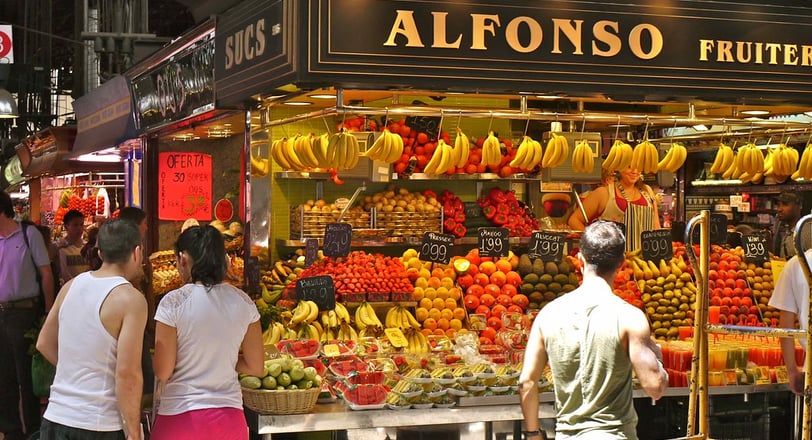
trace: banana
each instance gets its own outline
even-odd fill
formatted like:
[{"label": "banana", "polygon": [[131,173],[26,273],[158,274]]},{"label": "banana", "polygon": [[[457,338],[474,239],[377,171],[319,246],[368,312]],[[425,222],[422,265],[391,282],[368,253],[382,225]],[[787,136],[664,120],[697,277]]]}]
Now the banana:
[{"label": "banana", "polygon": [[436,174],[443,174],[447,172],[456,162],[456,158],[452,147],[446,143],[443,139],[439,139],[436,147],[435,154],[439,149],[441,152],[441,160],[436,169]]},{"label": "banana", "polygon": [[675,150],[674,155],[668,164],[666,170],[667,170],[673,173],[683,166],[687,157],[687,150],[685,146],[679,143],[674,143],[668,151]]},{"label": "banana", "polygon": [[812,161],[812,144],[808,144],[805,148],[800,161],[798,168],[801,177],[805,180],[812,179],[812,163],[809,162]]},{"label": "banana", "polygon": [[284,139],[280,139],[275,141],[271,143],[270,153],[273,160],[284,170],[288,170],[292,169],[292,166],[282,151],[282,144],[284,143]]},{"label": "banana", "polygon": [[714,174],[721,174],[724,170],[723,165],[725,158],[725,151],[726,145],[721,145],[717,151],[713,162],[710,168],[710,172]]},{"label": "banana", "polygon": [[359,157],[360,152],[359,149],[359,144],[357,139],[354,135],[347,133],[345,136],[345,140],[344,147],[345,149],[343,157],[344,157],[344,161],[339,165],[344,169],[349,169],[354,168],[357,164]]},{"label": "banana", "polygon": [[282,150],[284,155],[291,164],[294,170],[299,171],[303,170],[306,168],[297,154],[295,149],[296,137],[287,138],[284,142]]},{"label": "banana", "polygon": [[309,308],[309,312],[305,320],[305,322],[309,323],[313,323],[317,319],[319,312],[318,305],[313,301],[305,301],[305,302]]},{"label": "banana", "polygon": [[594,159],[590,145],[584,140],[582,140],[577,143],[573,152],[572,169],[577,173],[586,173],[591,172],[594,166]]},{"label": "banana", "polygon": [[315,137],[312,133],[306,136],[302,135],[297,137],[295,143],[295,147],[297,155],[301,160],[303,164],[309,168],[316,168],[320,165],[313,152],[313,142]]},{"label": "banana", "polygon": [[383,132],[366,152],[366,157],[372,160],[385,160],[389,155],[391,148],[392,139],[390,136],[390,132],[388,128],[384,128]]},{"label": "banana", "polygon": [[366,309],[360,305],[355,311],[355,325],[359,330],[363,330],[367,327],[368,317],[364,316],[366,313]]},{"label": "banana", "polygon": [[317,321],[319,320],[315,320],[309,324],[308,325],[316,330],[317,335],[319,335],[319,338],[315,338],[317,339],[321,338],[320,337],[324,332],[324,327]]},{"label": "banana", "polygon": [[336,303],[336,306],[334,310],[337,317],[340,323],[345,324],[350,324],[350,318],[349,313],[344,305],[340,303]]},{"label": "banana", "polygon": [[330,327],[330,323],[328,311],[323,311],[319,313],[319,320],[321,321],[320,324],[323,329],[329,328]]},{"label": "banana", "polygon": [[290,321],[290,325],[293,326],[298,324],[304,321],[309,316],[310,312],[310,307],[306,303],[306,301],[300,301],[297,305],[293,310],[293,314]]},{"label": "banana", "polygon": [[482,148],[482,157],[481,161],[485,166],[494,165],[499,165],[501,161],[501,149],[499,140],[491,130],[483,143]]},{"label": "banana", "polygon": [[464,167],[467,163],[469,157],[470,149],[470,141],[460,128],[457,128],[457,135],[455,139],[454,148],[456,150],[458,150],[457,156],[457,161],[454,165],[458,168]]},{"label": "banana", "polygon": [[533,155],[534,155],[532,143],[532,139],[528,136],[525,135],[522,140],[517,149],[516,153],[514,157],[509,164],[511,167],[519,169],[527,169],[525,165],[529,162],[528,158],[532,159]]},{"label": "banana", "polygon": [[411,328],[417,329],[421,328],[421,325],[410,311],[403,307],[402,308],[402,313],[406,319],[408,326],[413,327]]},{"label": "banana", "polygon": [[551,132],[551,136],[547,143],[547,146],[545,150],[544,155],[542,159],[542,168],[551,168],[557,166],[556,164],[558,163],[563,152],[561,149],[561,144],[558,140],[559,135]]},{"label": "banana", "polygon": [[327,159],[327,148],[329,144],[329,135],[325,133],[313,140],[313,153],[318,165],[318,168],[330,168]]},{"label": "banana", "polygon": [[618,159],[620,154],[620,150],[617,146],[620,141],[616,140],[610,150],[606,158],[602,164],[602,168],[606,170],[611,172],[615,171],[614,164]]},{"label": "banana", "polygon": [[[443,174],[439,170],[439,166],[443,159],[444,149],[440,147],[440,142],[444,143],[441,139],[438,143],[431,157],[425,166],[423,172],[428,175],[432,175]],[[485,153],[483,146],[483,164],[484,162]]]},{"label": "banana", "polygon": [[374,327],[383,328],[383,323],[379,319],[375,311],[372,307],[369,302],[364,302],[363,305],[367,310],[366,314],[370,320],[370,324]]},{"label": "banana", "polygon": [[391,133],[390,135],[391,141],[390,148],[390,152],[385,160],[390,163],[393,163],[400,159],[403,154],[404,148],[404,140],[399,134]]},{"label": "banana", "polygon": [[335,314],[335,310],[330,310],[327,312],[328,318],[328,327],[331,328],[335,328],[339,326],[338,318],[336,312]]},{"label": "banana", "polygon": [[385,324],[386,328],[399,328],[400,326],[399,313],[398,306],[390,308],[387,312],[385,318]]}]

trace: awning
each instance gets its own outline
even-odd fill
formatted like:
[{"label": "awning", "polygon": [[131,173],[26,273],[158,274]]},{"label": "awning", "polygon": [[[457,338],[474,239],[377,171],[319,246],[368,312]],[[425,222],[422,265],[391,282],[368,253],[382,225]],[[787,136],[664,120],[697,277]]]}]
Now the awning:
[{"label": "awning", "polygon": [[133,112],[129,81],[126,77],[118,75],[114,77],[87,94],[77,99],[73,104],[78,126],[76,138],[71,154],[69,158],[74,159],[82,155],[97,152],[117,145],[126,140],[137,137]]}]

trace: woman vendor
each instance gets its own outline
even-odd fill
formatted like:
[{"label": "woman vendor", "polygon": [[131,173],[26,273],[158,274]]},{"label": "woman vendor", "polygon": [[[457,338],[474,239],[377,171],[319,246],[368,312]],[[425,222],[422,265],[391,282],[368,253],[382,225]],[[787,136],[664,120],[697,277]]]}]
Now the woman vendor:
[{"label": "woman vendor", "polygon": [[[583,207],[588,219],[600,219],[626,224],[627,250],[633,250],[640,247],[640,236],[643,231],[659,229],[660,225],[654,191],[640,180],[641,174],[637,169],[628,168],[619,172],[619,177],[614,183],[599,187],[593,190],[583,202]],[[580,210],[575,210],[568,220],[568,225],[575,230],[584,230],[587,222]]]}]

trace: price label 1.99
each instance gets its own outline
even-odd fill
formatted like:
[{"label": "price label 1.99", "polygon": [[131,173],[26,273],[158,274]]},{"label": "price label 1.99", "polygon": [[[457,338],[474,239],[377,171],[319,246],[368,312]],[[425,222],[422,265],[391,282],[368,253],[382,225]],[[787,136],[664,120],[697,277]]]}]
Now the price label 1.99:
[{"label": "price label 1.99", "polygon": [[762,263],[769,260],[769,256],[766,237],[760,234],[754,234],[752,235],[744,235],[742,238],[742,245],[744,249],[745,257],[745,262],[752,263]]},{"label": "price label 1.99", "polygon": [[430,232],[426,232],[423,237],[419,253],[419,260],[445,264],[450,263],[451,251],[454,240],[454,235]]},{"label": "price label 1.99", "polygon": [[558,262],[563,260],[565,249],[566,235],[559,233],[552,233],[541,231],[534,231],[530,238],[528,246],[528,254],[531,259],[542,259],[542,261],[553,261]]},{"label": "price label 1.99", "polygon": [[662,259],[668,261],[673,257],[673,246],[671,232],[669,229],[658,229],[660,230],[646,231],[642,232],[641,237],[642,256],[644,260],[651,261],[657,263]]},{"label": "price label 1.99", "polygon": [[318,306],[320,310],[331,310],[335,308],[336,301],[335,298],[335,288],[332,276],[315,276],[313,277],[300,278],[296,280],[296,296],[298,300],[307,300],[314,301]]},{"label": "price label 1.99", "polygon": [[493,227],[480,227],[478,230],[478,249],[480,257],[498,257],[507,256],[509,252],[509,232],[507,228]]},{"label": "price label 1.99", "polygon": [[325,228],[323,244],[323,252],[325,256],[334,257],[344,257],[348,255],[350,251],[351,238],[352,234],[352,226],[348,223],[328,223]]}]

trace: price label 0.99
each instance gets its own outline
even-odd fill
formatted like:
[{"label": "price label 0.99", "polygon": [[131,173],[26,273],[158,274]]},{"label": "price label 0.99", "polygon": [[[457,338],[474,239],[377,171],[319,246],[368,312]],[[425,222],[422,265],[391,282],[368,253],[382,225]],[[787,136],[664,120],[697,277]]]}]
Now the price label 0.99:
[{"label": "price label 0.99", "polygon": [[530,238],[528,246],[528,254],[531,260],[540,258],[543,262],[552,261],[558,262],[563,260],[565,248],[566,235],[558,233],[550,233],[542,231],[534,231]]},{"label": "price label 0.99", "polygon": [[447,264],[450,262],[451,252],[454,240],[454,235],[430,232],[426,232],[423,237],[418,257],[420,260],[438,263]]},{"label": "price label 0.99", "polygon": [[478,249],[480,257],[498,257],[507,256],[509,252],[509,232],[507,228],[491,227],[480,227],[478,230]]},{"label": "price label 0.99", "polygon": [[668,261],[673,257],[673,246],[671,232],[669,229],[658,229],[660,230],[646,231],[642,232],[641,237],[642,256],[644,260],[651,261],[657,263],[662,259]]},{"label": "price label 0.99", "polygon": [[742,245],[744,249],[745,257],[745,262],[752,263],[762,263],[769,260],[769,254],[765,236],[760,234],[755,234],[753,235],[744,235],[742,238]]},{"label": "price label 0.99", "polygon": [[325,228],[323,244],[323,255],[330,257],[344,257],[348,255],[350,250],[352,231],[352,226],[348,223],[328,223]]},{"label": "price label 0.99", "polygon": [[296,280],[296,296],[298,300],[307,300],[314,301],[318,306],[320,310],[331,310],[335,308],[336,301],[335,298],[335,288],[332,276],[315,276],[311,277],[301,278]]}]

